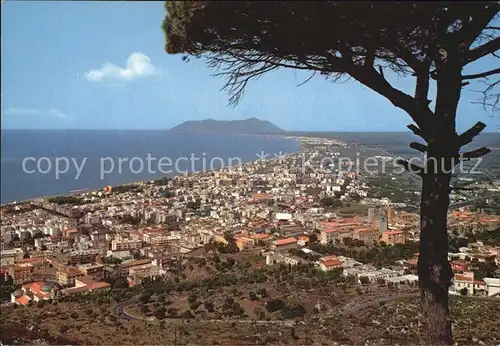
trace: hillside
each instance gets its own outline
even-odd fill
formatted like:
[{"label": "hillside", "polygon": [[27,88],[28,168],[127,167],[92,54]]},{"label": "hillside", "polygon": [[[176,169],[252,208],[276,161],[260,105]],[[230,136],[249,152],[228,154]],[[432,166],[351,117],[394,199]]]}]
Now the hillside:
[{"label": "hillside", "polygon": [[213,132],[222,133],[245,134],[271,134],[284,133],[285,131],[277,126],[268,121],[253,117],[245,120],[229,120],[231,121],[208,119],[197,121],[187,121],[170,129],[171,131],[194,132]]}]

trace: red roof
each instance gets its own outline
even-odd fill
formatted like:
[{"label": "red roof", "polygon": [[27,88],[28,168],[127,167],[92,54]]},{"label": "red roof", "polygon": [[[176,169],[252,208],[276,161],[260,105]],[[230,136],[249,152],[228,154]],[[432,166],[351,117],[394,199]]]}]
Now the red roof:
[{"label": "red roof", "polygon": [[473,283],[471,282],[473,282],[473,278],[474,277],[465,275],[457,274],[455,276],[455,281],[465,281]]},{"label": "red roof", "polygon": [[16,299],[16,302],[22,305],[27,305],[31,299],[28,297],[24,295]]},{"label": "red roof", "polygon": [[277,246],[284,245],[292,244],[297,242],[297,239],[292,237],[290,237],[288,238],[275,240],[274,244]]},{"label": "red roof", "polygon": [[331,259],[324,261],[322,261],[322,264],[326,267],[334,267],[342,265],[342,263],[339,259],[335,258],[336,259]]},{"label": "red roof", "polygon": [[326,233],[339,232],[351,232],[351,230],[346,228],[336,228],[332,229],[326,229],[325,231]]},{"label": "red roof", "polygon": [[359,225],[359,222],[353,222],[350,220],[340,220],[336,222],[324,222],[320,223],[326,228],[345,227],[350,226],[354,226]]},{"label": "red roof", "polygon": [[92,283],[87,285],[88,289],[93,290],[98,289],[107,288],[111,286],[109,283],[103,282],[94,282]]},{"label": "red roof", "polygon": [[361,229],[356,229],[356,231],[361,232],[376,232],[377,230],[373,228],[359,228]]},{"label": "red roof", "polygon": [[19,264],[23,264],[32,263],[30,264],[42,262],[44,261],[44,258],[42,257],[36,257],[32,258],[23,258],[16,262]]},{"label": "red roof", "polygon": [[260,234],[256,233],[258,234],[252,234],[251,233],[250,238],[255,239],[268,239],[269,237],[269,235],[267,234]]}]

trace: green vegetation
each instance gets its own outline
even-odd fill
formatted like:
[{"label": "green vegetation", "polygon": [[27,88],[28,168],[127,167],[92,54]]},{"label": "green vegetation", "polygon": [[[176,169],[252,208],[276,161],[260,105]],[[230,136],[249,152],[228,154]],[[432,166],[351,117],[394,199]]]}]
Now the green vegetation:
[{"label": "green vegetation", "polygon": [[311,244],[310,249],[324,255],[333,255],[351,257],[363,263],[373,263],[378,268],[395,264],[395,261],[402,259],[411,259],[418,251],[419,247],[418,243],[414,243],[398,244],[394,246],[377,245],[368,249],[361,249],[359,250],[351,248],[338,247],[332,243],[328,244],[316,244]]},{"label": "green vegetation", "polygon": [[485,245],[498,246],[500,245],[500,226],[495,229],[480,231],[475,233],[469,232],[465,233],[464,237],[460,237],[456,236],[456,230],[455,232],[455,236],[448,236],[450,252],[458,252],[459,247],[467,247],[469,243],[474,243],[479,241],[485,244]]},{"label": "green vegetation", "polygon": [[453,237],[449,235],[448,234],[449,251],[453,253],[457,253],[461,247],[467,247],[469,243],[469,238],[459,237]]},{"label": "green vegetation", "polygon": [[[491,23],[498,14],[500,6],[497,2],[454,3],[444,2],[397,3],[339,2],[281,2],[167,1],[163,27],[165,34],[167,54],[207,55],[209,66],[223,72],[217,75],[228,77],[225,87],[230,93],[230,103],[238,104],[249,81],[278,68],[286,68],[308,70],[336,81],[349,77],[374,91],[410,116],[413,122],[408,127],[427,144],[413,143],[412,147],[427,154],[426,169],[404,160],[398,160],[399,164],[422,177],[421,208],[420,284],[422,291],[422,310],[427,344],[453,344],[451,320],[449,314],[447,294],[450,267],[443,264],[448,252],[447,241],[447,215],[449,203],[451,171],[462,148],[473,140],[487,125],[480,122],[459,136],[456,127],[456,118],[462,88],[482,78],[497,74],[498,70],[481,70],[469,75],[462,73],[468,66],[486,57],[492,58],[499,47],[498,27]],[[484,107],[496,113],[500,101],[495,87],[499,82],[494,78],[483,86],[481,100]],[[391,82],[391,72],[412,79],[414,94],[409,94]],[[431,78],[437,81],[433,99],[429,94]],[[482,156],[490,151],[484,148],[475,153]],[[394,195],[394,201],[404,200],[402,196]]]},{"label": "green vegetation", "polygon": [[[309,314],[296,319],[306,324],[298,323],[291,327],[286,327],[281,324],[245,323],[237,323],[233,321],[244,317],[229,318],[226,322],[214,323],[204,321],[198,313],[191,312],[198,318],[187,321],[171,319],[170,312],[175,313],[175,308],[167,308],[166,316],[169,320],[151,322],[137,321],[126,321],[110,314],[110,304],[99,304],[95,301],[83,302],[66,302],[55,305],[46,302],[43,308],[2,307],[1,333],[3,343],[11,345],[31,345],[42,339],[48,344],[61,345],[165,345],[184,345],[199,344],[202,339],[205,344],[222,345],[250,344],[325,345],[335,344],[350,345],[387,345],[391,344],[406,345],[425,344],[419,328],[407,328],[417,325],[421,312],[417,300],[410,299],[372,306],[358,312],[355,316],[341,315],[338,311],[343,306],[336,306],[332,311],[333,315],[329,318]],[[500,304],[493,301],[486,301],[464,297],[452,296],[450,303],[454,318],[454,332],[457,345],[471,345],[474,338],[474,344],[497,345],[500,338],[500,332],[497,327],[497,321],[491,317],[500,314]],[[259,320],[265,320],[271,316],[267,311],[264,304],[247,310]],[[282,320],[287,307],[292,307],[297,303],[282,298],[285,304],[283,309],[272,314]],[[151,307],[150,316],[161,315],[162,307]],[[177,317],[188,309],[183,308],[177,312]],[[77,313],[78,319],[72,319],[73,312]]]},{"label": "green vegetation", "polygon": [[293,303],[291,304],[287,304],[282,308],[282,312],[281,315],[283,319],[290,319],[303,318],[306,313],[307,312],[305,308],[301,305],[297,303]]},{"label": "green vegetation", "polygon": [[133,192],[140,193],[138,192],[143,192],[143,188],[141,186],[134,184],[131,184],[127,185],[121,185],[112,187],[112,192],[115,193],[119,194],[120,193]]},{"label": "green vegetation", "polygon": [[80,197],[72,196],[60,196],[56,197],[52,197],[48,199],[48,202],[57,204],[62,205],[81,205],[86,204],[93,203],[93,201],[89,199],[85,199]]},{"label": "green vegetation", "polygon": [[107,256],[102,258],[102,262],[105,264],[121,264],[122,262],[122,260],[118,258],[110,256]]},{"label": "green vegetation", "polygon": [[13,278],[9,275],[8,274],[6,278],[4,274],[0,275],[0,301],[6,301],[10,300],[10,293],[20,288],[20,285],[14,284]]},{"label": "green vegetation", "polygon": [[201,201],[189,201],[186,205],[187,208],[193,210],[198,210],[201,206]]},{"label": "green vegetation", "polygon": [[495,277],[497,271],[499,267],[498,266],[495,262],[494,258],[491,258],[485,262],[480,262],[475,258],[471,260],[471,265],[470,269],[474,271],[474,278],[478,280],[482,280],[486,277]]},{"label": "green vegetation", "polygon": [[141,218],[139,217],[134,217],[130,215],[122,215],[124,216],[119,216],[121,223],[127,223],[133,225],[139,225],[141,221]]},{"label": "green vegetation", "polygon": [[161,186],[168,185],[168,184],[171,180],[171,178],[167,177],[163,177],[163,178],[156,180],[153,183],[153,185],[157,186]]},{"label": "green vegetation", "polygon": [[393,203],[405,203],[417,205],[419,201],[419,196],[413,193],[419,189],[419,184],[418,180],[400,175],[398,175],[396,180],[393,180],[390,175],[379,175],[367,178],[367,183],[370,188],[368,195],[371,198],[379,198],[389,197]]},{"label": "green vegetation", "polygon": [[497,229],[492,230],[488,230],[476,233],[474,237],[476,241],[480,241],[487,245],[498,246],[500,246],[500,227],[495,228]]},{"label": "green vegetation", "polygon": [[331,208],[337,208],[342,206],[342,201],[341,203],[340,199],[333,197],[325,197],[320,200],[320,204],[322,207]]},{"label": "green vegetation", "polygon": [[343,207],[336,210],[336,213],[341,216],[354,216],[358,215],[362,216],[366,215],[367,211],[369,208],[369,206],[360,204],[348,203]]},{"label": "green vegetation", "polygon": [[266,307],[267,311],[271,313],[282,309],[285,307],[285,303],[282,300],[278,299],[271,299],[273,300],[269,300],[266,304]]}]

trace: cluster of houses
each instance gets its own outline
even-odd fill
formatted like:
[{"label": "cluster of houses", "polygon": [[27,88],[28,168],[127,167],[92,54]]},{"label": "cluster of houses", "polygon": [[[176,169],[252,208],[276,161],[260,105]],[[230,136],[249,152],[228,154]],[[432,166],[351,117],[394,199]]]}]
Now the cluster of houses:
[{"label": "cluster of houses", "polygon": [[[0,275],[9,275],[16,283],[28,285],[15,294],[15,301],[19,303],[44,299],[53,294],[72,294],[109,288],[102,279],[111,276],[126,276],[132,285],[145,277],[164,274],[172,258],[190,254],[210,243],[227,244],[232,240],[239,251],[265,252],[267,264],[280,263],[296,265],[305,261],[304,257],[289,253],[289,249],[300,249],[304,254],[314,255],[306,246],[314,241],[324,244],[361,244],[368,246],[378,243],[394,246],[418,238],[418,216],[413,213],[392,210],[393,204],[387,199],[366,198],[369,189],[362,174],[331,169],[323,165],[323,157],[338,158],[347,145],[334,139],[300,138],[304,148],[301,152],[253,162],[241,166],[194,174],[186,174],[154,182],[137,183],[129,187],[112,188],[108,186],[101,191],[81,191],[74,196],[88,202],[80,205],[61,205],[42,199],[34,201],[27,207],[21,205],[2,209]],[[345,275],[353,275],[364,282],[414,282],[415,278],[399,268],[377,269],[343,257],[325,257],[318,260],[317,265],[323,272],[342,267]],[[368,203],[366,215],[340,217],[321,202],[329,198],[351,203],[355,198],[362,206]],[[458,224],[468,223],[480,230],[482,223],[494,224],[496,219],[488,216],[477,217],[462,213],[454,215],[450,222]],[[458,259],[474,256],[481,260],[483,253],[459,252]],[[494,286],[494,282],[484,279],[485,290]]]}]

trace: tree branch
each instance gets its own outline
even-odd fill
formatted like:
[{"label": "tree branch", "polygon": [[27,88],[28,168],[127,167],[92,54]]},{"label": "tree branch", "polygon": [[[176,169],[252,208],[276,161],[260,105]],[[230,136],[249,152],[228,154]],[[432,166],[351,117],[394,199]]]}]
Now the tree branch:
[{"label": "tree branch", "polygon": [[458,44],[462,46],[463,48],[468,49],[476,40],[480,36],[484,29],[492,20],[498,12],[499,8],[498,3],[494,4],[491,4],[491,6],[486,6],[480,13],[476,13],[472,16],[472,20],[464,25],[463,29],[458,32]]},{"label": "tree branch", "polygon": [[495,74],[499,74],[500,72],[500,68],[499,68],[492,70],[476,74],[466,75],[462,76],[463,81],[464,80],[469,79],[473,79],[482,78]]},{"label": "tree branch", "polygon": [[486,155],[492,151],[490,149],[485,147],[481,147],[472,151],[460,154],[460,156],[462,159],[469,160],[472,158],[478,158],[483,156]]},{"label": "tree branch", "polygon": [[[228,91],[230,95],[229,100],[229,105],[236,105],[241,99],[247,84],[251,79],[256,78],[267,72],[281,67],[312,71],[332,74],[345,72],[348,68],[348,64],[344,59],[332,55],[328,57],[321,62],[317,62],[313,59],[307,59],[295,60],[294,57],[285,58],[275,57],[266,53],[254,52],[250,53],[246,51],[240,52],[236,47],[222,54],[214,54],[210,56],[208,66],[211,68],[218,69],[224,66],[224,70],[213,75],[219,77],[226,77],[229,79],[222,89]],[[328,63],[327,67],[313,65],[316,63],[321,64]]]},{"label": "tree branch", "polygon": [[415,90],[415,100],[423,106],[426,107],[430,104],[430,100],[428,100],[429,84],[430,75],[429,77],[430,61],[424,65],[421,65],[415,72],[416,78],[417,78]]},{"label": "tree branch", "polygon": [[364,64],[365,67],[370,69],[373,68],[374,63],[375,59],[375,50],[373,49],[369,49],[366,53]]},{"label": "tree branch", "polygon": [[422,130],[425,132],[427,117],[432,116],[432,113],[428,107],[422,107],[414,98],[398,89],[394,88],[381,74],[377,73],[375,69],[368,69],[364,68],[362,69],[354,69],[349,72],[353,78],[386,98],[395,106],[407,112]]},{"label": "tree branch", "polygon": [[309,81],[316,75],[316,71],[313,71],[313,74],[305,80],[297,85],[297,87],[301,86],[305,84]]},{"label": "tree branch", "polygon": [[486,124],[485,124],[481,122],[477,122],[475,125],[460,135],[459,136],[458,141],[459,139],[459,146],[463,146],[472,142],[474,138],[486,128]]},{"label": "tree branch", "polygon": [[497,81],[491,82],[479,81],[486,85],[485,90],[473,90],[482,94],[481,98],[477,101],[471,103],[476,104],[481,104],[486,112],[490,107],[492,115],[495,115],[499,109],[500,101],[500,93],[493,90],[500,85],[500,79],[495,80]]},{"label": "tree branch", "polygon": [[409,147],[423,153],[427,152],[428,146],[417,142],[411,142],[409,145]]},{"label": "tree branch", "polygon": [[424,140],[428,141],[427,135],[426,137],[417,126],[413,124],[409,124],[411,125],[407,125],[407,128],[411,130],[414,134],[424,139]]},{"label": "tree branch", "polygon": [[488,42],[473,49],[469,50],[468,54],[466,56],[466,61],[464,65],[468,63],[472,62],[480,58],[489,54],[495,53],[498,50],[500,50],[500,37],[498,37]]}]

